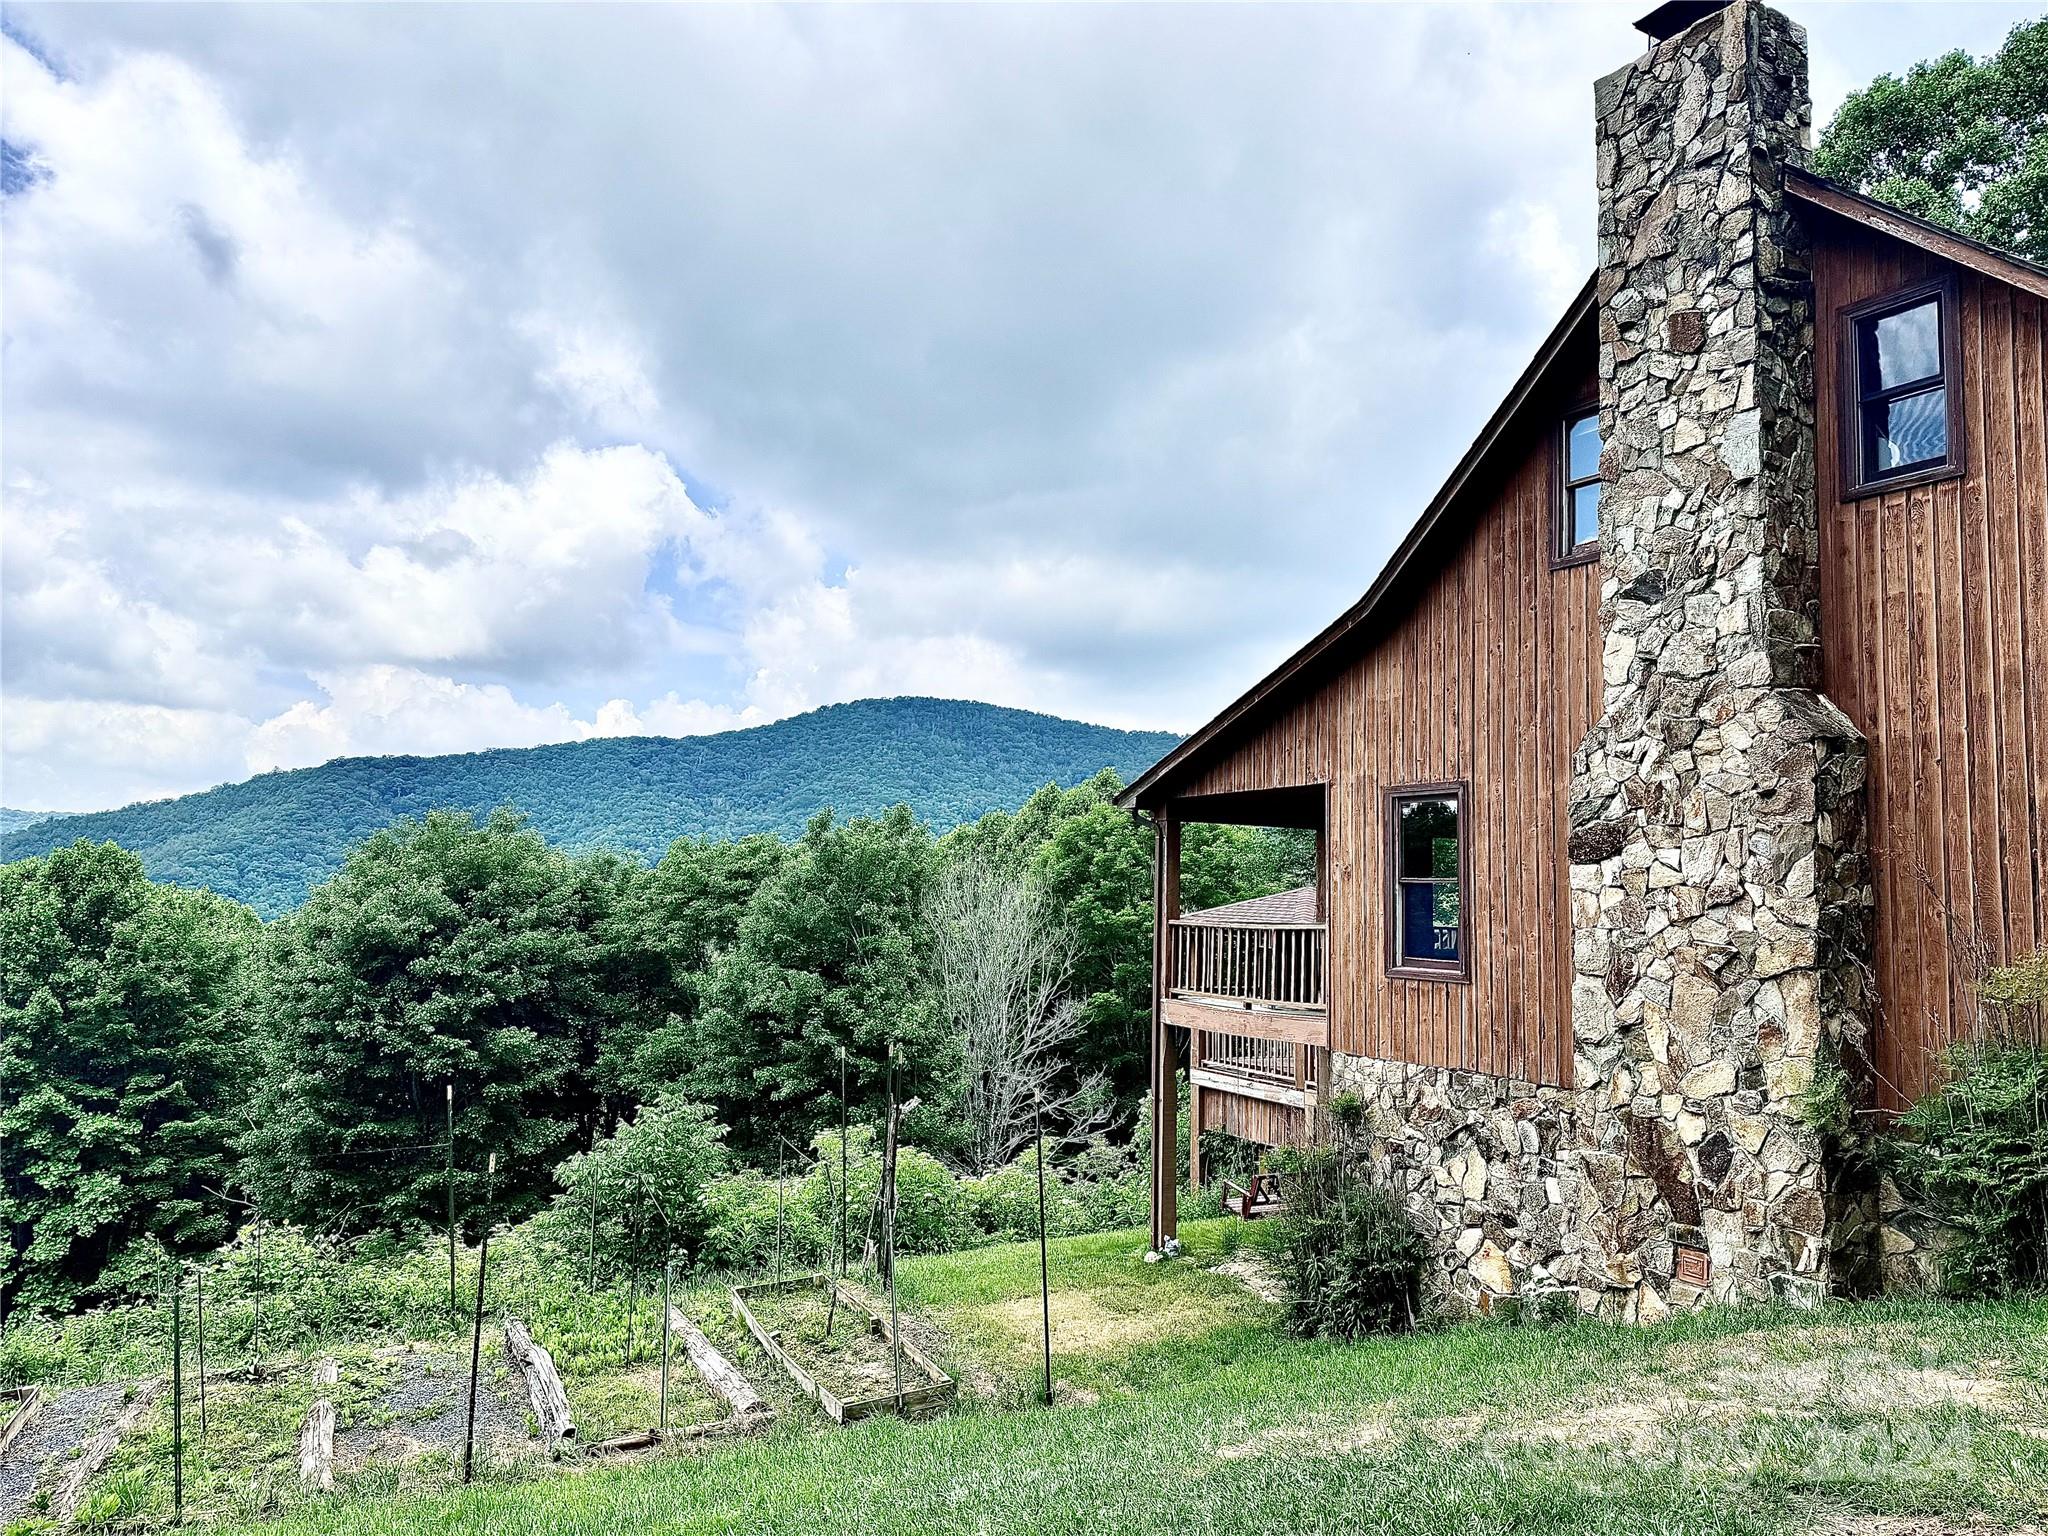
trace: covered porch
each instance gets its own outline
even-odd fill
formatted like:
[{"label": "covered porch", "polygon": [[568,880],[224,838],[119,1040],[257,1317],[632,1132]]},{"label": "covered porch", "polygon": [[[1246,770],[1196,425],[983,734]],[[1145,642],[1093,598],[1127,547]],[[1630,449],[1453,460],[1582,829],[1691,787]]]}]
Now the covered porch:
[{"label": "covered porch", "polygon": [[[1153,1054],[1153,1247],[1159,1249],[1177,1228],[1178,1074],[1184,1065],[1189,1082],[1188,1173],[1191,1188],[1203,1184],[1201,1136],[1213,1130],[1272,1147],[1300,1139],[1308,1128],[1326,1072],[1329,1041],[1327,871],[1323,786],[1169,800],[1155,812],[1155,1024]],[[1302,829],[1314,834],[1314,880],[1303,886],[1203,910],[1181,910],[1181,832],[1191,822]]]}]

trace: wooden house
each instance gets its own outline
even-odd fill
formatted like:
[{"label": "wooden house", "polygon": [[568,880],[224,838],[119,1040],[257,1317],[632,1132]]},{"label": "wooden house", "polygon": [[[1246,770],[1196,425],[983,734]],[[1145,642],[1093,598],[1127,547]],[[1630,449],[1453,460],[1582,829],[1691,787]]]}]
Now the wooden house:
[{"label": "wooden house", "polygon": [[[1665,6],[1644,21],[1648,51],[1596,85],[1600,265],[1362,598],[1133,784],[1124,802],[1156,825],[1155,1245],[1173,1237],[1177,1159],[1215,1129],[1271,1144],[1297,1137],[1333,1092],[1357,1094],[1371,1113],[1376,1156],[1439,1248],[1450,1287],[1477,1305],[1530,1290],[1570,1292],[1587,1313],[1645,1319],[1716,1296],[1819,1294],[1911,1268],[1916,1238],[1801,1113],[1814,1074],[1848,1071],[1877,1110],[1898,1109],[1929,1086],[1944,1046],[1981,1026],[1975,987],[1984,966],[2048,946],[2048,274],[1808,173],[1810,117],[1804,32],[1756,0]],[[1313,889],[1201,914],[1178,910],[1180,827],[1203,820],[1314,829],[1320,850]],[[1176,1125],[1175,1078],[1187,1068],[1193,1125]]]}]

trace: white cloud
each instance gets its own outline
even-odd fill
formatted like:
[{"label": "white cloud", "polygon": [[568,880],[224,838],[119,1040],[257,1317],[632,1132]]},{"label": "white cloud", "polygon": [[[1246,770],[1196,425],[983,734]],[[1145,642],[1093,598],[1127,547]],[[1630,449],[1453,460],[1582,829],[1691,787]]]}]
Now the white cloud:
[{"label": "white cloud", "polygon": [[[0,132],[37,170],[0,202],[6,456],[0,577],[0,795],[27,805],[96,805],[336,752],[422,751],[736,725],[867,693],[954,693],[1127,724],[1192,726],[1359,592],[1582,277],[1592,258],[1591,80],[1634,52],[1626,17],[1606,7],[402,8],[8,6]],[[1806,7],[1821,98],[1957,42],[1991,47],[2023,7]]]}]

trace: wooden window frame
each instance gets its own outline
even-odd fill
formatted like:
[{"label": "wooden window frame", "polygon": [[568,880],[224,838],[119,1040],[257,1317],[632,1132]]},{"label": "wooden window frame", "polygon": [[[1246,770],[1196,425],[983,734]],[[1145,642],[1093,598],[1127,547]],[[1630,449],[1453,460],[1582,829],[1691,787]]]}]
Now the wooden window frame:
[{"label": "wooden window frame", "polygon": [[[1384,788],[1382,795],[1382,817],[1385,824],[1383,898],[1385,918],[1384,957],[1388,978],[1465,983],[1471,978],[1471,797],[1469,780],[1402,783]],[[1455,796],[1459,815],[1459,958],[1455,963],[1410,961],[1401,954],[1401,925],[1398,806],[1407,799]]]},{"label": "wooden window frame", "polygon": [[1573,544],[1573,524],[1572,491],[1576,488],[1599,480],[1598,467],[1593,476],[1574,480],[1570,474],[1570,436],[1573,425],[1588,415],[1598,416],[1598,399],[1579,400],[1563,416],[1557,427],[1554,439],[1554,465],[1552,503],[1552,525],[1549,556],[1551,570],[1558,570],[1596,562],[1601,558],[1601,543],[1598,537],[1585,544]]},{"label": "wooden window frame", "polygon": [[[1838,310],[1837,428],[1843,501],[1857,500],[1963,476],[1966,471],[1958,287],[1953,273],[1899,288]],[[1865,323],[1924,304],[1929,298],[1937,299],[1941,342],[1941,384],[1945,391],[1946,451],[1944,459],[1894,474],[1866,475],[1863,459],[1863,416],[1865,404],[1878,399],[1883,392],[1864,393],[1859,335]],[[1899,388],[1909,394],[1928,387],[1924,380]]]}]

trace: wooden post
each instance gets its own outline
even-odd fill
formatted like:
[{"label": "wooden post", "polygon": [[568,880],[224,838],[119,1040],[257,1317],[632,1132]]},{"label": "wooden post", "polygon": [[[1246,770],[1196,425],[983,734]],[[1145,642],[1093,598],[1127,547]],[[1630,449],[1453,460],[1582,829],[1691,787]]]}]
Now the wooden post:
[{"label": "wooden post", "polygon": [[1155,815],[1154,892],[1154,975],[1152,1069],[1152,1249],[1162,1253],[1167,1241],[1177,1235],[1177,1088],[1174,1047],[1162,1004],[1171,985],[1170,923],[1179,915],[1180,822],[1170,805]]},{"label": "wooden post", "polygon": [[662,1319],[659,1427],[665,1432],[668,1427],[669,1403],[669,1379],[673,1315],[670,1304],[670,1295],[673,1264],[672,1257],[666,1257],[664,1263],[661,1296]]}]

